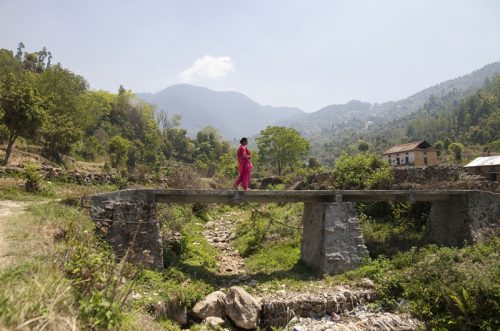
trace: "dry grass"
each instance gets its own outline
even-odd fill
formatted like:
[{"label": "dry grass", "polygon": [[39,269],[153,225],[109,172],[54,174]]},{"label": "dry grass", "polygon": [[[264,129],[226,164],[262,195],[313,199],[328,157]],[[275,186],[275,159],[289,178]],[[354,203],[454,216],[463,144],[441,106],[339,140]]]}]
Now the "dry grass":
[{"label": "dry grass", "polygon": [[[51,223],[48,219],[42,220],[29,211],[24,213],[12,215],[1,219],[4,235],[8,241],[10,257],[14,265],[0,272],[0,330],[75,330],[77,326],[77,313],[70,283],[64,276],[57,264],[56,253],[58,249],[54,244],[54,239],[61,226],[56,223]],[[34,205],[27,209],[50,209],[55,207],[47,205]]]}]

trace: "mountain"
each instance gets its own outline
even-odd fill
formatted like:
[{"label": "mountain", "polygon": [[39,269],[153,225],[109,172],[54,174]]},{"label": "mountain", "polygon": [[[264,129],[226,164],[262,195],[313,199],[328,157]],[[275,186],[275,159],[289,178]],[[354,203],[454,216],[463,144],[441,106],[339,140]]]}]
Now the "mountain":
[{"label": "mountain", "polygon": [[[304,135],[313,139],[317,138],[321,140],[326,135],[330,138],[344,136],[351,130],[366,130],[377,127],[402,118],[419,110],[425,103],[434,98],[452,95],[457,100],[461,99],[474,93],[488,81],[500,73],[500,61],[485,66],[469,74],[443,82],[416,93],[405,99],[377,104],[372,104],[355,100],[343,105],[333,105],[327,106],[315,112],[300,114],[295,117],[284,120],[279,124],[290,126],[296,129]],[[335,133],[330,132],[335,129]]]},{"label": "mountain", "polygon": [[156,110],[165,112],[170,115],[177,114],[182,115],[181,126],[186,129],[191,136],[206,126],[214,126],[224,138],[232,140],[247,136],[252,136],[268,126],[284,120],[290,117],[297,116],[305,112],[297,108],[263,106],[241,93],[230,91],[218,92],[202,87],[185,84],[171,86],[155,94],[142,93],[136,94],[139,98],[156,106]]}]

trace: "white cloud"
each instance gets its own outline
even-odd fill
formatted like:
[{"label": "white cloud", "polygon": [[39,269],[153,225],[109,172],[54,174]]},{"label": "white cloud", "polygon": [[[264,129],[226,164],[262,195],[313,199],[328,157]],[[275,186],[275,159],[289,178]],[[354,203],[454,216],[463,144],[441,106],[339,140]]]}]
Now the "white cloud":
[{"label": "white cloud", "polygon": [[230,57],[226,56],[215,57],[210,55],[206,55],[196,60],[191,67],[188,68],[181,72],[179,76],[180,80],[185,83],[199,83],[206,80],[214,79],[218,79],[222,78],[226,76],[230,73],[235,71],[234,65]]}]

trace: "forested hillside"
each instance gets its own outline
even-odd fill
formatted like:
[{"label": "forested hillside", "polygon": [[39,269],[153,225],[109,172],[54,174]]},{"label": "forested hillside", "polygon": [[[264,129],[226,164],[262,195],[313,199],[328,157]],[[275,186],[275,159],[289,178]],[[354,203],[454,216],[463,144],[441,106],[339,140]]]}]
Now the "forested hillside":
[{"label": "forested hillside", "polygon": [[500,149],[500,76],[496,76],[492,81],[488,83],[485,87],[476,93],[462,100],[458,104],[455,100],[451,101],[447,98],[431,98],[420,111],[415,114],[409,123],[406,132],[409,139],[425,139],[433,142],[449,140],[455,141],[459,141],[464,144],[471,144],[480,145],[498,150]]},{"label": "forested hillside", "polygon": [[193,163],[196,158],[199,168],[212,174],[215,170],[221,157],[229,151],[229,144],[221,139],[215,129],[207,127],[201,129],[194,139],[187,136],[187,131],[179,128],[181,117],[154,113],[151,105],[139,99],[130,91],[119,85],[118,93],[91,90],[85,78],[64,67],[60,63],[52,64],[52,54],[45,49],[37,52],[25,52],[22,42],[15,53],[6,49],[0,49],[0,107],[2,118],[0,129],[0,142],[7,145],[4,163],[8,164],[10,154],[17,144],[41,146],[43,156],[58,163],[64,163],[64,156],[70,156],[78,160],[102,162],[108,166],[123,171],[134,171],[138,165],[143,165],[153,170],[158,169],[165,160],[176,160]]},{"label": "forested hillside", "polygon": [[[340,155],[342,150],[349,150],[356,151],[359,144],[367,143],[370,149],[380,153],[392,145],[418,140],[426,140],[434,144],[439,148],[445,151],[452,142],[456,142],[478,151],[500,152],[499,135],[500,130],[499,105],[499,87],[500,75],[484,81],[485,85],[479,90],[459,91],[455,90],[440,96],[431,95],[421,108],[407,115],[383,120],[375,115],[366,115],[369,111],[368,104],[364,104],[365,113],[364,120],[355,116],[353,111],[343,114],[344,121],[338,124],[332,120],[330,129],[324,129],[310,138],[313,143],[313,153],[322,156],[322,160],[328,163]],[[363,114],[360,107],[361,103],[350,102],[357,105],[360,110],[356,113]]]}]

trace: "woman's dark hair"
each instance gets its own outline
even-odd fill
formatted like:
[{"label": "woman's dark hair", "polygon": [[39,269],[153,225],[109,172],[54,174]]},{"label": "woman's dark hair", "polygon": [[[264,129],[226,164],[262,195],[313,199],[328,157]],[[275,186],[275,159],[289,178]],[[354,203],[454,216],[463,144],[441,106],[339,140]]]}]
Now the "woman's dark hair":
[{"label": "woman's dark hair", "polygon": [[249,140],[245,137],[243,137],[242,139],[241,137],[240,144],[243,144],[244,141],[248,141]]}]

